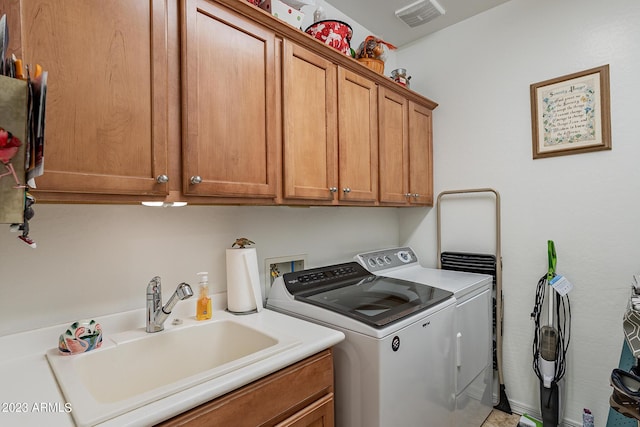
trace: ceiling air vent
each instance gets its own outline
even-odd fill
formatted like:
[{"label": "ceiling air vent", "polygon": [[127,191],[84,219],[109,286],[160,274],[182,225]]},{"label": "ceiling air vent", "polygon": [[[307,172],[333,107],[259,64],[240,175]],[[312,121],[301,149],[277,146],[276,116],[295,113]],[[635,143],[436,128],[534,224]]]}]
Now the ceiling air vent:
[{"label": "ceiling air vent", "polygon": [[418,1],[395,11],[395,15],[411,27],[415,27],[426,23],[445,14],[444,8],[435,0],[418,0]]}]

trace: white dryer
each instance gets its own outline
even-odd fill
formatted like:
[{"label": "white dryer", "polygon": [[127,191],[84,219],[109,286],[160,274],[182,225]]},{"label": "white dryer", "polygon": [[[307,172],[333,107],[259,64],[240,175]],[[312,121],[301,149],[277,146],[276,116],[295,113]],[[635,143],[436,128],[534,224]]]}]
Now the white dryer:
[{"label": "white dryer", "polygon": [[493,408],[493,351],[492,276],[480,274],[421,267],[413,250],[409,247],[400,247],[359,254],[354,258],[362,265],[374,274],[382,276],[400,279],[432,286],[452,292],[456,301],[456,307],[454,315],[454,338],[455,342],[454,357],[451,366],[455,373],[456,395],[454,426],[482,425]]}]

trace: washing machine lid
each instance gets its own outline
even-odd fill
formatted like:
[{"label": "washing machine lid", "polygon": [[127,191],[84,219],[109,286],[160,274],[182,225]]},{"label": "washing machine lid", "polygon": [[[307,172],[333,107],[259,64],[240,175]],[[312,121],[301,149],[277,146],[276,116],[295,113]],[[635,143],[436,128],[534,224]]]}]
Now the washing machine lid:
[{"label": "washing machine lid", "polygon": [[378,276],[370,273],[356,262],[347,263],[290,273],[286,273],[283,278],[287,290],[296,300],[318,306],[355,319],[376,328],[381,328],[406,317],[434,306],[452,297],[451,292],[432,286],[389,277]]}]

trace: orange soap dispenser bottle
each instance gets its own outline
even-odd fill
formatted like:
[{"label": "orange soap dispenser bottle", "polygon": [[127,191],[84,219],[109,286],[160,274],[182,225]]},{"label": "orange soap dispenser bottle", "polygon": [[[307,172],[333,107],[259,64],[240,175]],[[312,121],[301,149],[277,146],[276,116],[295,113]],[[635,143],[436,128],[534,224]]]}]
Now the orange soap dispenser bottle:
[{"label": "orange soap dispenser bottle", "polygon": [[196,308],[196,320],[205,320],[210,319],[212,315],[211,308],[211,299],[208,295],[208,272],[201,272],[196,274],[199,276],[200,293],[197,301]]}]

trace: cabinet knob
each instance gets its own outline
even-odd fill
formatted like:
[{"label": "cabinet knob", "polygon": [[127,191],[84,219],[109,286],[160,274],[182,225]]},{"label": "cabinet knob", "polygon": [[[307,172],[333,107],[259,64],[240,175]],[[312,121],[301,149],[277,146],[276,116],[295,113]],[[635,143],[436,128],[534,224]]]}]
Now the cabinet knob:
[{"label": "cabinet knob", "polygon": [[405,195],[403,195],[407,198],[409,198],[413,195],[410,193],[405,193]]},{"label": "cabinet knob", "polygon": [[169,177],[167,175],[163,174],[156,176],[156,182],[160,184],[166,183],[169,181]]},{"label": "cabinet knob", "polygon": [[346,194],[351,192],[351,189],[348,187],[347,187],[343,189],[343,192]]},{"label": "cabinet knob", "polygon": [[196,185],[194,184],[198,184],[202,182],[202,178],[199,176],[192,176],[190,179],[190,183]]},{"label": "cabinet knob", "polygon": [[329,190],[332,193],[336,193],[338,191],[337,187],[330,187]]},{"label": "cabinet knob", "polygon": [[420,194],[419,193],[415,193],[412,195],[415,199],[416,198],[420,197]]}]

